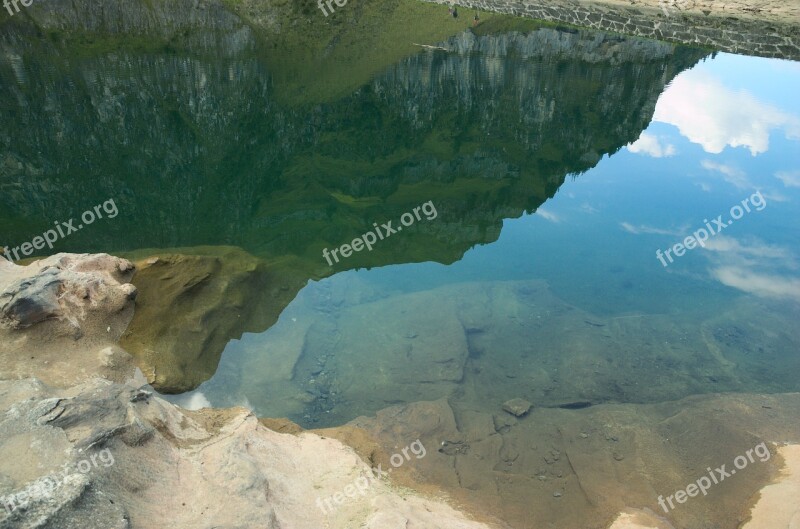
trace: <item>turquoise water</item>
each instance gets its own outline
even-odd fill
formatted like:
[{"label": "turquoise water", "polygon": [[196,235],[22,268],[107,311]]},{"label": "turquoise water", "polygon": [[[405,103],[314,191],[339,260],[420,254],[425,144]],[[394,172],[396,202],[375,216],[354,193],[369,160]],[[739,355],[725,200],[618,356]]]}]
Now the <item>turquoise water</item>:
[{"label": "turquoise water", "polygon": [[[680,74],[660,96],[653,119],[636,143],[602,159],[591,171],[569,177],[535,213],[504,220],[498,241],[473,247],[457,262],[447,265],[430,262],[349,271],[306,285],[272,329],[231,342],[223,355],[218,375],[198,389],[212,404],[247,404],[263,415],[288,416],[306,426],[338,424],[393,404],[447,397],[491,410],[505,399],[520,396],[541,405],[554,406],[575,402],[656,402],[709,392],[775,392],[798,391],[797,322],[800,282],[797,273],[797,202],[800,197],[800,102],[788,94],[800,84],[800,69],[795,63],[721,55]],[[723,222],[730,220],[730,209],[747,198],[751,211],[666,267],[655,256],[723,215]],[[291,373],[270,367],[275,358],[296,359]]]}]

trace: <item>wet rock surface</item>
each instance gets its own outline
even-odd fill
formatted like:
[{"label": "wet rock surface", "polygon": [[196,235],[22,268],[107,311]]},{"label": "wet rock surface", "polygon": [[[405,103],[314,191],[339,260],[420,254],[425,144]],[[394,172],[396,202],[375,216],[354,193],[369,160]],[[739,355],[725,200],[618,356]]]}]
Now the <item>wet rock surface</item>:
[{"label": "wet rock surface", "polygon": [[[680,401],[643,405],[600,405],[581,410],[534,408],[525,420],[518,421],[506,414],[498,429],[498,418],[445,399],[388,408],[371,417],[361,417],[349,423],[376,437],[385,451],[406,439],[419,438],[427,446],[439,446],[414,465],[416,481],[443,489],[455,499],[482,512],[492,512],[512,527],[525,527],[533,519],[536,527],[603,529],[619,518],[614,528],[659,527],[737,527],[757,501],[759,490],[773,480],[783,464],[778,450],[785,441],[799,439],[800,394],[767,395],[731,394],[691,397]],[[772,458],[757,462],[709,491],[704,499],[687,502],[670,512],[667,521],[658,503],[659,495],[668,496],[704,474],[703,469],[727,463],[762,441],[767,442]],[[761,529],[779,526],[757,525]],[[784,511],[794,512],[783,503]]]},{"label": "wet rock surface", "polygon": [[[245,527],[316,529],[320,527],[360,527],[382,529],[391,526],[485,529],[489,526],[471,521],[443,503],[404,491],[401,496],[386,479],[374,479],[364,494],[350,496],[350,485],[371,472],[354,451],[336,440],[301,431],[287,421],[265,421],[267,428],[248,410],[241,408],[186,411],[154,395],[127,353],[113,343],[129,320],[135,291],[121,274],[129,270],[129,262],[107,256],[61,255],[23,267],[0,263],[0,292],[25,306],[40,306],[46,309],[24,312],[6,307],[7,322],[0,329],[0,406],[0,528],[118,529],[162,527],[190,528]],[[64,304],[49,294],[53,277],[59,278],[62,294],[80,291],[81,286],[92,285],[89,297],[76,296],[77,302]],[[317,499],[344,498],[347,492],[347,502],[334,501],[334,508],[320,509]],[[107,328],[116,328],[112,339]]]}]

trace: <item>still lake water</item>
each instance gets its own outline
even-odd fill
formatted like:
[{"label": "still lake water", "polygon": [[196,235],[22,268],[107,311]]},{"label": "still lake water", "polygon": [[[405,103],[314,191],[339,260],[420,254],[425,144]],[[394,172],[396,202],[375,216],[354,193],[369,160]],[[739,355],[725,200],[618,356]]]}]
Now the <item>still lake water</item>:
[{"label": "still lake water", "polygon": [[[452,265],[427,262],[346,271],[307,285],[270,330],[231,342],[223,355],[217,376],[198,390],[214,405],[246,404],[265,416],[288,416],[304,426],[336,425],[394,404],[447,397],[490,412],[506,399],[521,397],[543,406],[583,403],[664,401],[707,392],[787,392],[800,390],[799,331],[798,220],[800,188],[800,101],[791,95],[800,85],[800,66],[794,63],[722,54],[680,73],[658,98],[653,118],[636,141],[581,174],[570,174],[555,194],[534,212],[503,220],[498,240],[474,246]],[[753,207],[719,233],[665,267],[656,256],[708,224],[718,230],[712,219],[732,220],[730,210],[749,198]],[[290,380],[271,378],[272,354],[298,359]],[[380,244],[398,244],[401,234]],[[457,71],[448,80],[459,83]]]},{"label": "still lake water", "polygon": [[[272,263],[289,256],[306,283],[272,328],[229,342],[215,376],[192,393],[170,398],[196,406],[246,404],[262,416],[286,416],[306,427],[340,424],[394,404],[447,397],[475,410],[496,410],[504,400],[521,396],[539,406],[584,406],[612,402],[660,402],[708,392],[784,392],[799,391],[800,221],[800,66],[793,62],[726,55],[583,31],[534,28],[526,33],[463,32],[442,44],[448,51],[423,51],[385,69],[370,82],[333,101],[290,100],[280,78],[259,58],[125,51],[91,55],[54,53],[46,46],[4,55],[0,68],[2,243],[14,246],[108,198],[115,198],[121,215],[60,241],[59,251],[124,253],[144,249],[235,244]],[[322,256],[322,248],[334,248],[430,200],[438,214],[330,268]],[[747,199],[752,210],[665,268],[656,256]]]}]

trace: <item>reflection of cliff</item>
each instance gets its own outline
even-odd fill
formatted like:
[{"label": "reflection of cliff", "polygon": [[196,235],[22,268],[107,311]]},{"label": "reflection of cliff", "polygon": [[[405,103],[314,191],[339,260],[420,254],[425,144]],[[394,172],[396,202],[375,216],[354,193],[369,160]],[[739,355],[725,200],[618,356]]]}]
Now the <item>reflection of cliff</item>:
[{"label": "reflection of cliff", "polygon": [[635,139],[650,119],[654,104],[666,81],[699,58],[666,45],[543,29],[528,35],[459,35],[446,44],[457,53],[423,53],[408,58],[354,93],[335,102],[302,107],[282,107],[274,101],[271,75],[257,59],[200,58],[166,53],[117,53],[78,59],[51,50],[7,52],[0,71],[6,97],[0,104],[0,117],[6,125],[0,134],[4,160],[0,174],[6,220],[17,226],[3,243],[21,241],[58,218],[76,217],[87,206],[115,196],[121,212],[118,218],[62,241],[67,250],[103,250],[232,243],[264,257],[288,254],[312,259],[309,267],[319,273],[321,247],[338,245],[359,234],[374,222],[394,218],[423,201],[434,200],[442,212],[440,221],[418,235],[425,250],[412,251],[413,236],[403,245],[384,245],[350,266],[419,259],[456,260],[472,245],[495,239],[503,219],[534,209],[556,190],[566,175],[591,168],[600,157]]},{"label": "reflection of cliff", "polygon": [[[307,279],[332,274],[320,254],[323,247],[333,248],[429,200],[435,203],[440,216],[339,265],[347,268],[429,260],[452,263],[473,245],[496,240],[504,219],[534,210],[556,191],[568,174],[581,173],[638,136],[650,120],[657,97],[668,81],[704,54],[655,42],[637,41],[591,33],[540,28],[526,33],[486,34],[461,33],[442,44],[448,51],[422,52],[398,62],[349,95],[330,102],[280,103],[271,69],[258,56],[256,41],[242,28],[238,39],[227,40],[211,30],[204,36],[187,36],[183,46],[196,41],[198,54],[146,46],[140,51],[89,52],[53,45],[21,30],[2,36],[0,120],[6,125],[0,132],[0,243],[14,245],[113,196],[121,214],[60,240],[58,250],[122,252],[133,249],[236,245],[271,263],[270,285],[286,284],[297,290]],[[151,331],[151,342],[139,344],[139,357],[192,359],[178,364],[177,380],[166,375],[162,385],[175,391],[193,385],[213,373],[226,339],[270,325],[281,310],[274,307],[222,328],[209,310],[192,310],[194,338],[170,328],[175,319],[147,310],[149,321],[138,325]],[[174,305],[164,300],[164,311],[188,304],[178,288]],[[247,303],[285,303],[292,297],[280,295],[267,300],[260,297]],[[222,42],[223,51],[213,56],[208,42]],[[191,383],[181,379],[180,371],[195,370]],[[193,299],[214,299],[214,295],[192,293]],[[211,288],[205,278],[190,288]]]}]

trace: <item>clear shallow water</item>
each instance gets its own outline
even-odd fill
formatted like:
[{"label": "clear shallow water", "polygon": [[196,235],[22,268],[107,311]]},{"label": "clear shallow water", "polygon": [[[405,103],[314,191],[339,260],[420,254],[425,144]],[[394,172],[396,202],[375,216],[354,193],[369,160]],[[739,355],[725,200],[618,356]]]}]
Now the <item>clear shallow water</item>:
[{"label": "clear shallow water", "polygon": [[[574,402],[652,402],[708,392],[779,392],[800,390],[797,322],[799,304],[797,204],[800,192],[800,102],[788,94],[800,85],[800,69],[795,63],[722,55],[680,74],[657,100],[654,117],[637,142],[602,160],[595,168],[569,179],[535,213],[504,221],[498,241],[474,247],[454,264],[419,263],[344,272],[318,282],[311,281],[270,330],[231,342],[223,355],[217,376],[198,389],[212,404],[249,403],[260,415],[288,416],[306,426],[337,424],[392,404],[447,397],[492,411],[504,400],[519,396],[548,407]],[[730,208],[752,196],[751,211],[665,268],[656,256],[721,214],[727,222]],[[282,361],[292,365],[291,372],[281,367]]]}]

